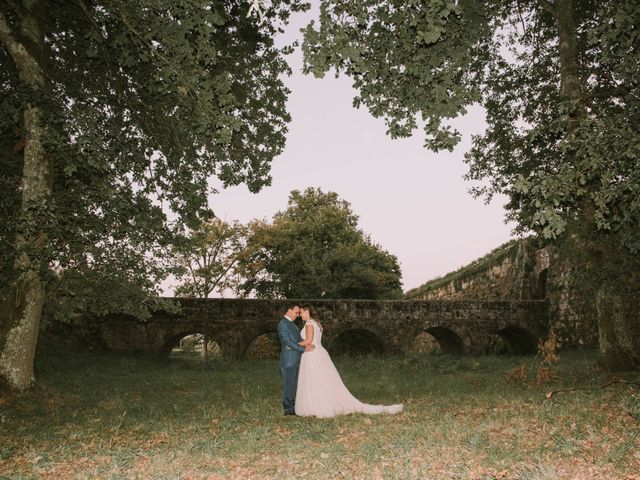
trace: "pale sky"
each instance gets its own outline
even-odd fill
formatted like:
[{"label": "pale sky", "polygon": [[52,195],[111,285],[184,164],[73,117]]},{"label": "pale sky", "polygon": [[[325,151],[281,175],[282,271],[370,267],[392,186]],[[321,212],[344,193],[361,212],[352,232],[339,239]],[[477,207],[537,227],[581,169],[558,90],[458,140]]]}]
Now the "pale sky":
[{"label": "pale sky", "polygon": [[[468,115],[452,123],[463,133],[463,140],[454,152],[434,153],[423,148],[423,136],[420,130],[411,139],[393,140],[385,134],[384,120],[373,118],[365,108],[353,109],[352,102],[355,92],[348,77],[335,78],[332,74],[320,79],[301,74],[302,56],[299,49],[288,58],[294,74],[284,80],[291,92],[287,105],[292,118],[284,152],[272,162],[272,185],[255,194],[250,193],[244,185],[223,190],[210,197],[210,205],[219,218],[244,222],[257,218],[271,218],[274,213],[286,208],[290,190],[319,187],[324,191],[333,191],[351,204],[353,212],[359,216],[361,229],[386,250],[397,256],[401,266],[405,291],[458,268],[481,256],[511,238],[511,226],[504,223],[504,198],[496,198],[489,206],[468,194],[470,183],[462,179],[468,168],[463,162],[463,155],[469,148],[471,135],[484,130],[484,115],[480,108],[472,109]],[[282,39],[282,44],[301,37],[299,30],[318,14],[318,1],[312,1],[312,10],[294,15]]]}]

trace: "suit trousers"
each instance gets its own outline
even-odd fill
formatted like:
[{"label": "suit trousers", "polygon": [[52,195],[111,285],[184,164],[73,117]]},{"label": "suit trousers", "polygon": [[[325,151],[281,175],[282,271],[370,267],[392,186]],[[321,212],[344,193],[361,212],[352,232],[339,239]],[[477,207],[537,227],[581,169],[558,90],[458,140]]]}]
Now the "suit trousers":
[{"label": "suit trousers", "polygon": [[299,363],[289,366],[285,366],[281,364],[280,369],[282,378],[283,388],[282,395],[284,412],[287,414],[291,414],[295,413],[295,401],[298,379]]}]

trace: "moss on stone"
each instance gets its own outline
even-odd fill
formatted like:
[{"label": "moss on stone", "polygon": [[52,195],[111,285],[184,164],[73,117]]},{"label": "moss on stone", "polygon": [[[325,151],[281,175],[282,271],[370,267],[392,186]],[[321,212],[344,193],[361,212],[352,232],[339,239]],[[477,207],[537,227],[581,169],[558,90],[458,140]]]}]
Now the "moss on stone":
[{"label": "moss on stone", "polygon": [[418,287],[408,291],[404,294],[406,299],[412,299],[421,298],[425,293],[445,286],[452,283],[457,292],[462,289],[462,282],[487,270],[492,266],[502,263],[507,258],[515,259],[518,251],[518,247],[520,240],[513,239],[498,247],[482,257],[456,270],[441,277],[433,279]]}]

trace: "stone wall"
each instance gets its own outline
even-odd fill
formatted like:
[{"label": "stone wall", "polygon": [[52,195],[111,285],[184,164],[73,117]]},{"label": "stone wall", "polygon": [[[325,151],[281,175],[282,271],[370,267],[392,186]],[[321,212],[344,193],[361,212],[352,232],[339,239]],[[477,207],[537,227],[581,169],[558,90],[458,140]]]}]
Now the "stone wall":
[{"label": "stone wall", "polygon": [[543,244],[535,239],[530,238],[510,242],[498,248],[467,266],[440,278],[432,280],[417,288],[407,292],[406,298],[427,300],[438,299],[456,300],[465,299],[515,299],[519,300],[538,299],[547,299],[549,303],[549,318],[550,326],[555,332],[562,346],[567,347],[596,347],[598,342],[597,312],[593,292],[579,280],[575,270],[558,248]]},{"label": "stone wall", "polygon": [[[431,334],[445,351],[479,353],[485,352],[497,335],[511,345],[514,351],[533,352],[538,339],[546,335],[548,327],[547,304],[543,301],[417,301],[337,300],[303,300],[314,309],[324,328],[323,343],[331,352],[333,346],[349,349],[349,337],[371,345],[372,350],[384,354],[403,354],[411,351],[414,340],[423,332]],[[273,334],[288,304],[286,300],[230,299],[164,299],[179,303],[179,309],[171,312],[160,310],[153,313],[150,318],[143,320],[124,315],[112,315],[87,321],[78,321],[66,326],[68,335],[109,349],[167,354],[184,336],[195,333],[205,334],[219,345],[225,357],[242,358],[258,338],[266,334]]]},{"label": "stone wall", "polygon": [[[531,273],[530,257],[532,252],[532,247],[525,241],[518,242],[512,241],[501,246],[475,262],[445,276],[431,281],[416,289],[407,292],[406,299],[434,300],[441,299],[451,300],[478,299],[494,300],[503,299],[525,299],[544,298],[535,289],[537,284]],[[538,270],[545,268],[541,263]]]}]

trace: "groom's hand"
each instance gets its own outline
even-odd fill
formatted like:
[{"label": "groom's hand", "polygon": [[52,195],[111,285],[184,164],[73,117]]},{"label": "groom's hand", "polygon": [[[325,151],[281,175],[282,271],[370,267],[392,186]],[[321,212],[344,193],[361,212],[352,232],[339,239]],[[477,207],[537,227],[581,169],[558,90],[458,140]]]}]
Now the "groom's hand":
[{"label": "groom's hand", "polygon": [[313,351],[315,347],[314,345],[309,345],[305,346],[305,352]]}]

